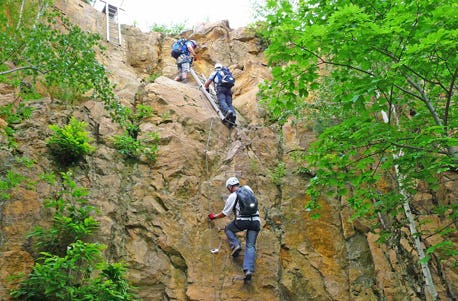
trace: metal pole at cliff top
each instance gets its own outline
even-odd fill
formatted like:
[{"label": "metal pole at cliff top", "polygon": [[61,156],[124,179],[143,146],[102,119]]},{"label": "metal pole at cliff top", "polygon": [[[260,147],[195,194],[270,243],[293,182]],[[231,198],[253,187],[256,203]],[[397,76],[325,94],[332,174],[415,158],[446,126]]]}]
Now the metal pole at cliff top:
[{"label": "metal pole at cliff top", "polygon": [[107,0],[105,3],[106,25],[106,39],[108,43],[110,41],[110,37],[109,22],[109,4]]}]

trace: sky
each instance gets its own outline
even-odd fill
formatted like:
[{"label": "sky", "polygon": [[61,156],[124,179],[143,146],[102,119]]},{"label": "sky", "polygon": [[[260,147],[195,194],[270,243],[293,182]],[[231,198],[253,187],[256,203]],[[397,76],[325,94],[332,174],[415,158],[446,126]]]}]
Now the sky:
[{"label": "sky", "polygon": [[230,0],[228,1],[214,0],[126,0],[111,0],[110,3],[119,3],[124,10],[121,15],[121,23],[138,26],[142,31],[149,31],[152,24],[169,25],[185,24],[185,28],[190,28],[201,23],[205,23],[223,20],[229,20],[229,26],[233,29],[246,26],[253,21],[253,13],[252,4],[253,0]]}]

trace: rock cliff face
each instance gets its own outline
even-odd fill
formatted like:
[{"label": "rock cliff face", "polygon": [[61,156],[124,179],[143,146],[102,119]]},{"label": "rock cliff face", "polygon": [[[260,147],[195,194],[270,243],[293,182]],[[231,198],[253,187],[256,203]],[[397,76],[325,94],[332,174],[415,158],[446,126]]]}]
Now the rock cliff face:
[{"label": "rock cliff face", "polygon": [[[145,162],[127,162],[113,148],[110,136],[120,131],[99,102],[89,101],[75,105],[65,105],[45,99],[33,102],[33,118],[17,129],[18,151],[38,162],[26,172],[31,181],[37,180],[42,171],[57,170],[43,143],[49,135],[48,124],[64,124],[71,114],[87,122],[97,142],[95,154],[87,157],[75,171],[77,182],[90,189],[90,201],[101,210],[98,239],[109,247],[106,252],[109,259],[126,261],[129,278],[143,300],[427,300],[421,280],[414,277],[420,273],[416,262],[404,262],[384,245],[377,244],[367,225],[351,222],[343,200],[323,200],[322,218],[314,221],[303,207],[307,200],[304,190],[309,178],[295,173],[295,164],[288,154],[293,149],[306,148],[315,138],[310,126],[289,124],[281,128],[265,125],[264,112],[256,99],[257,85],[269,76],[259,41],[247,29],[231,30],[226,21],[213,24],[205,24],[187,34],[199,43],[199,58],[194,65],[195,72],[208,75],[216,61],[231,66],[237,81],[234,91],[234,105],[238,111],[240,126],[231,130],[223,125],[194,81],[184,84],[173,81],[176,71],[174,60],[169,56],[172,40],[157,33],[143,33],[135,28],[124,26],[122,46],[108,44],[107,56],[101,59],[109,71],[111,80],[117,84],[116,93],[125,105],[147,105],[153,107],[154,115],[141,124],[141,135],[157,131],[161,137],[158,159],[153,165]],[[7,277],[15,272],[28,271],[33,263],[24,236],[34,226],[49,218],[42,202],[57,187],[41,184],[33,191],[24,187],[14,190],[11,199],[1,204],[0,247],[0,300],[6,300]],[[209,223],[206,214],[221,211],[226,196],[225,181],[229,176],[238,176],[242,184],[249,184],[258,195],[263,223],[258,240],[256,269],[252,285],[246,287],[239,278],[242,274],[241,259],[232,259],[223,231],[228,218]],[[72,20],[86,30],[103,33],[104,16],[80,1],[59,0],[56,5]],[[458,294],[456,270],[445,269],[435,273],[434,278],[443,301]],[[448,202],[458,199],[451,183],[457,183],[456,175],[450,175],[450,182],[445,185],[442,200]],[[13,101],[14,92],[7,85],[1,85],[1,105]],[[5,166],[14,166],[12,155],[1,150],[0,157]],[[286,176],[277,178],[274,172],[280,162],[285,162]],[[160,75],[152,83],[147,80],[151,74]],[[220,249],[215,255],[209,251],[214,248]],[[432,197],[421,200],[427,204]]]}]

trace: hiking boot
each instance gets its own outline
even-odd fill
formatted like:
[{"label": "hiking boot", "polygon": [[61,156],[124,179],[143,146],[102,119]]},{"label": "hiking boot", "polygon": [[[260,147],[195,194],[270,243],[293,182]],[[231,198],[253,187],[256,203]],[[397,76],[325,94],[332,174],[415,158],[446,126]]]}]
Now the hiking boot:
[{"label": "hiking boot", "polygon": [[232,111],[228,110],[226,113],[225,117],[224,118],[224,119],[229,121],[233,118],[233,114]]},{"label": "hiking boot", "polygon": [[235,112],[234,114],[231,110],[230,114],[231,113],[228,117],[230,122],[233,122],[231,123],[235,124],[236,118]]},{"label": "hiking boot", "polygon": [[252,278],[252,272],[249,270],[247,270],[245,274],[244,282],[247,283],[245,282],[250,282]]},{"label": "hiking boot", "polygon": [[177,76],[175,79],[175,81],[181,82],[183,79],[181,76]]},{"label": "hiking boot", "polygon": [[237,245],[233,248],[232,249],[231,256],[236,257],[238,256],[241,250],[241,246],[239,245]]},{"label": "hiking boot", "polygon": [[235,113],[229,110],[228,110],[224,119],[225,120],[230,124],[235,125],[236,116]]}]

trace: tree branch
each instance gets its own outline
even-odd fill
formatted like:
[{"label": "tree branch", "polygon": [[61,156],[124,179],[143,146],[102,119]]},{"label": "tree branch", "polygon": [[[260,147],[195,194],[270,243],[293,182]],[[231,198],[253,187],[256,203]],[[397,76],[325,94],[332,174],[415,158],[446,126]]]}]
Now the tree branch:
[{"label": "tree branch", "polygon": [[21,66],[23,67],[19,67],[12,69],[0,72],[0,75],[3,75],[16,72],[21,70],[30,69],[35,70],[43,74],[45,73],[38,68],[34,66]]},{"label": "tree branch", "polygon": [[420,99],[425,103],[437,125],[442,126],[443,126],[443,124],[438,115],[436,111],[432,105],[431,102],[427,96],[422,88],[416,83],[407,75],[405,75],[406,80],[420,93],[421,97]]},{"label": "tree branch", "polygon": [[306,48],[292,42],[292,44],[304,51],[309,53],[321,61],[321,63],[326,64],[344,67],[354,70],[370,75],[370,76],[374,76],[374,74],[368,71],[355,67],[351,65],[333,62],[332,61],[328,61],[323,58],[322,57]]},{"label": "tree branch", "polygon": [[[409,145],[399,144],[400,143],[389,142],[393,145],[401,148],[405,148],[420,151],[425,151],[433,153],[433,150],[428,150],[424,148],[417,147]],[[434,151],[439,154],[447,155],[449,154],[448,152],[440,151]]]},{"label": "tree branch", "polygon": [[457,219],[452,220],[450,223],[449,223],[438,229],[432,233],[424,237],[424,241],[425,240],[431,237],[440,233],[441,232],[445,229],[446,229],[453,224],[457,222]]},{"label": "tree branch", "polygon": [[444,112],[444,124],[446,128],[445,127],[446,134],[448,131],[447,132],[448,121],[448,114],[450,106],[452,95],[453,97],[453,88],[455,84],[456,79],[458,75],[458,68],[457,66],[453,75],[449,88],[447,92],[447,99]]}]

